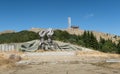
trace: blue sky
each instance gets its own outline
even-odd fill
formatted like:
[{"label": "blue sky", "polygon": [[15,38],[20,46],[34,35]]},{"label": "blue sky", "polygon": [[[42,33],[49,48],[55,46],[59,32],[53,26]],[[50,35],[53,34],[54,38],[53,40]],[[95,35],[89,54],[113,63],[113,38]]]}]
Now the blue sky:
[{"label": "blue sky", "polygon": [[81,28],[79,29],[87,30],[91,30],[108,33],[119,35],[120,35],[120,0],[0,0],[0,31],[9,30],[14,30],[19,31],[32,28],[32,27],[43,28],[50,28],[48,27],[55,28],[59,28],[63,29],[67,28],[67,18],[70,16],[72,20],[72,25],[77,25]]}]

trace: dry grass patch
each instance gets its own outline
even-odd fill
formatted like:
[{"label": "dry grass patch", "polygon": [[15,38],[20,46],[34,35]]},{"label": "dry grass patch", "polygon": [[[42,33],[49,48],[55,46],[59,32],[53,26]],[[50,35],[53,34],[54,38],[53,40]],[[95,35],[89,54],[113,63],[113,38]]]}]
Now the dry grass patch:
[{"label": "dry grass patch", "polygon": [[3,68],[10,68],[15,67],[15,62],[8,59],[4,57],[4,54],[0,54],[0,67]]},{"label": "dry grass patch", "polygon": [[[15,64],[17,62],[16,59],[15,60],[10,58],[10,55],[9,54],[15,54],[15,53],[0,53],[0,69],[11,69],[11,68],[16,67],[16,64]],[[18,55],[18,53],[16,53]],[[19,53],[20,54],[20,53]],[[9,55],[9,56],[8,55]]]},{"label": "dry grass patch", "polygon": [[77,57],[78,56],[82,56],[93,57],[98,57],[101,58],[99,57],[108,58],[120,58],[120,55],[118,54],[105,53],[97,51],[80,51],[76,52]]},{"label": "dry grass patch", "polygon": [[113,63],[107,62],[99,62],[97,63],[90,63],[93,65],[99,66],[107,68],[119,69],[120,71],[120,62],[116,63],[111,62]]}]

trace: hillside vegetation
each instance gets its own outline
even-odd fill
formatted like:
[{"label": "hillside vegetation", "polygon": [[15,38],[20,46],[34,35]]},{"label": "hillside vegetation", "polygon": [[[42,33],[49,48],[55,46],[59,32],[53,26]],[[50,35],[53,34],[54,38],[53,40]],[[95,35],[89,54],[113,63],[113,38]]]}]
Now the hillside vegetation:
[{"label": "hillside vegetation", "polygon": [[103,38],[101,36],[99,41],[98,41],[95,36],[94,36],[92,32],[87,31],[83,31],[85,32],[81,35],[70,34],[66,31],[56,30],[54,35],[54,39],[57,40],[67,42],[74,44],[80,45],[84,47],[91,48],[95,50],[98,50],[104,52],[116,53],[120,53],[120,42],[119,40],[117,44],[111,40],[110,39],[106,40]]},{"label": "hillside vegetation", "polygon": [[[110,39],[111,40],[116,43],[118,43],[119,39],[120,41],[120,36],[119,36],[112,34],[106,33],[95,31],[90,31],[88,32],[92,32],[97,39],[99,41],[101,37],[105,39],[106,40]],[[74,29],[71,28],[67,29],[64,30],[71,34],[80,35],[82,35],[83,34],[85,30],[78,29]]]},{"label": "hillside vegetation", "polygon": [[[87,31],[83,31],[85,32],[81,35],[69,34],[67,31],[55,30],[55,32],[53,36],[53,39],[56,40],[57,40],[70,43],[78,45],[85,47],[95,49],[93,50],[98,50],[103,52],[116,53],[120,53],[120,42],[119,40],[117,44],[115,43],[111,40],[110,39],[106,40],[103,38],[101,36],[99,42],[94,35],[93,32]],[[38,33],[37,33],[30,31],[20,31],[22,32],[11,33],[1,34],[0,37],[0,44],[5,43],[15,43],[24,42],[36,39],[39,39],[39,37]]]},{"label": "hillside vegetation", "polygon": [[15,43],[24,42],[36,39],[40,38],[38,37],[40,36],[36,33],[31,31],[27,31],[26,30],[22,31],[13,33],[9,33],[1,34],[0,37],[0,44],[5,43]]}]

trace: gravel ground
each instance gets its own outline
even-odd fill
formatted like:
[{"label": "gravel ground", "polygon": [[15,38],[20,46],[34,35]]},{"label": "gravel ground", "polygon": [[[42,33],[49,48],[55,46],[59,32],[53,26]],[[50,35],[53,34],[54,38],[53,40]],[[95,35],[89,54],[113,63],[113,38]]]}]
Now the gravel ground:
[{"label": "gravel ground", "polygon": [[[22,56],[22,60],[16,63],[16,66],[11,68],[2,69],[2,67],[0,67],[0,74],[120,74],[120,63],[105,63],[105,59],[106,60],[113,58],[113,59],[120,58],[119,55],[112,54],[108,54],[97,52],[83,52],[79,51],[81,52],[43,52],[27,53],[19,54]],[[59,54],[56,54],[57,53]]]}]

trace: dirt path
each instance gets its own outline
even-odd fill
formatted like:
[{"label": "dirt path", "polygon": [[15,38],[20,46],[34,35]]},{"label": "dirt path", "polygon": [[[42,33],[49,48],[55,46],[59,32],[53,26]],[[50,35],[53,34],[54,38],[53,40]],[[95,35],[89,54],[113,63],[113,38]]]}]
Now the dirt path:
[{"label": "dirt path", "polygon": [[118,69],[106,68],[93,65],[89,64],[82,63],[76,64],[56,64],[52,63],[54,64],[44,64],[40,65],[42,64],[38,65],[34,65],[24,66],[20,68],[17,68],[13,70],[6,71],[2,71],[2,73],[0,70],[0,74],[120,74],[120,71]]},{"label": "dirt path", "polygon": [[22,66],[21,64],[12,68],[1,69],[3,68],[1,66],[0,68],[0,74],[120,74],[120,63],[102,63],[102,61],[106,60],[104,59],[113,58],[119,58],[119,56],[114,55],[116,56],[109,54],[111,55],[103,54],[103,52],[101,57],[99,52],[99,56],[96,56],[96,54],[92,52],[92,54],[87,52],[88,53],[84,52],[85,53],[81,52],[80,53],[76,53],[79,55],[65,56],[66,55],[62,56],[43,56],[35,57],[37,56],[28,57],[28,56],[24,58],[23,62],[25,61],[29,61],[29,63],[25,65],[23,64]]}]

